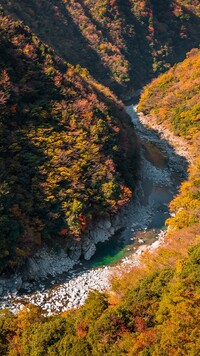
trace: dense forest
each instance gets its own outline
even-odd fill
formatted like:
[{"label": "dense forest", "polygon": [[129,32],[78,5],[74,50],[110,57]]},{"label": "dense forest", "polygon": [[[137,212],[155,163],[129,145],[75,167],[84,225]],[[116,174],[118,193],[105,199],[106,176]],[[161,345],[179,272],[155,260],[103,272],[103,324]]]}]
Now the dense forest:
[{"label": "dense forest", "polygon": [[[199,84],[198,70],[200,61],[200,51],[192,50],[184,62],[174,66],[171,70],[154,81],[144,89],[139,106],[148,115],[153,113],[154,119],[161,120],[186,139],[190,147],[192,158],[188,182],[183,183],[180,192],[171,204],[171,210],[177,214],[168,220],[169,231],[164,245],[152,253],[146,252],[143,256],[139,267],[134,267],[130,272],[124,272],[122,277],[113,276],[111,293],[105,293],[91,292],[84,306],[77,310],[72,310],[58,316],[48,317],[44,316],[41,309],[35,306],[28,305],[15,316],[8,311],[1,311],[1,338],[0,349],[2,355],[42,355],[64,355],[74,356],[80,354],[85,356],[94,355],[137,355],[142,356],[153,355],[157,356],[180,355],[198,356],[200,347],[199,334],[200,321],[199,317],[200,269],[200,255],[199,224],[200,200],[199,193],[200,189],[199,138],[199,117],[195,116],[188,126],[189,136],[185,130],[185,114],[182,115],[183,97],[182,92],[187,94],[184,100],[188,113],[194,113],[199,101],[197,88]],[[173,126],[174,117],[171,113],[171,106],[168,98],[171,92],[175,93],[173,106],[176,114],[175,118],[179,123],[178,127]],[[159,112],[163,109],[164,102],[165,116],[160,116]],[[184,90],[187,77],[188,93]],[[190,96],[189,94],[193,83],[196,83]],[[177,94],[174,88],[176,82]],[[161,92],[164,86],[165,93]],[[179,121],[177,118],[179,108]]]},{"label": "dense forest", "polygon": [[19,266],[45,242],[51,244],[71,239],[81,239],[88,226],[96,217],[117,213],[129,202],[133,194],[139,165],[138,154],[138,145],[133,128],[121,102],[116,95],[124,96],[157,76],[142,92],[138,109],[149,118],[149,125],[154,120],[183,138],[189,147],[191,158],[187,182],[182,183],[180,191],[170,205],[172,217],[167,220],[168,230],[165,243],[152,253],[147,251],[142,255],[140,265],[120,275],[113,276],[111,291],[105,293],[91,292],[85,304],[77,310],[71,310],[60,315],[47,317],[39,307],[27,305],[15,315],[7,310],[0,310],[0,354],[12,356],[89,356],[110,355],[151,356],[198,356],[200,348],[199,328],[200,260],[200,109],[200,52],[198,48],[200,6],[198,0],[82,0],[33,0],[1,1],[0,24],[0,223],[1,230],[0,249],[0,271],[12,271]]},{"label": "dense forest", "polygon": [[198,0],[103,0],[99,1],[95,0],[24,0],[12,1],[2,0],[3,7],[17,19],[23,20],[26,25],[46,43],[55,49],[56,53],[73,65],[80,65],[88,69],[89,73],[97,80],[121,94],[125,93],[127,88],[139,88],[153,77],[169,68],[173,64],[184,59],[186,52],[199,44],[200,25],[199,20],[200,9]]},{"label": "dense forest", "polygon": [[20,22],[7,17],[2,14],[0,18],[0,68],[0,97],[1,113],[0,140],[1,147],[0,174],[0,219],[1,231],[0,252],[1,270],[8,266],[12,268],[21,263],[43,242],[57,238],[79,238],[87,227],[88,222],[105,213],[115,213],[131,199],[136,173],[136,145],[134,132],[129,119],[122,106],[110,91],[93,80],[86,70],[65,63],[57,56],[26,27]]}]

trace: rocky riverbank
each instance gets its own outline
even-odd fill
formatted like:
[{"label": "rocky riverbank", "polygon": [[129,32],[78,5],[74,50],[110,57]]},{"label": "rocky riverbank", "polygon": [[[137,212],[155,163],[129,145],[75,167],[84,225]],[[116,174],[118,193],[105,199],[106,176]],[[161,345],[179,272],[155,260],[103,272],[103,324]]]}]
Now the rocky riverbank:
[{"label": "rocky riverbank", "polygon": [[81,240],[72,240],[65,244],[65,247],[61,249],[60,247],[56,250],[47,246],[41,249],[32,257],[28,258],[25,265],[11,277],[4,277],[0,278],[0,296],[2,297],[6,295],[13,296],[17,295],[18,291],[22,289],[27,290],[28,293],[34,288],[35,282],[49,278],[54,278],[59,275],[69,271],[76,265],[79,264],[81,257],[88,261],[93,256],[96,250],[96,245],[100,242],[104,242],[112,236],[125,224],[124,213],[122,212],[115,216],[108,216],[104,219],[101,219],[95,222],[95,227],[90,226],[87,232]]},{"label": "rocky riverbank", "polygon": [[[140,264],[140,257],[146,250],[153,251],[164,242],[165,231],[161,231],[157,236],[157,240],[149,246],[142,244],[133,255],[124,258],[118,266],[106,266],[102,268],[94,269],[87,271],[83,271],[77,274],[75,271],[71,271],[69,280],[61,285],[54,285],[53,287],[46,290],[44,286],[41,290],[33,293],[21,296],[12,296],[12,303],[9,295],[3,299],[4,301],[1,306],[3,308],[8,308],[14,313],[21,309],[26,304],[30,303],[42,307],[45,315],[51,315],[66,311],[73,308],[76,308],[84,304],[90,290],[104,291],[110,289],[110,280],[113,274],[119,274],[126,270]],[[51,283],[54,283],[53,279]]]},{"label": "rocky riverbank", "polygon": [[[160,140],[156,140],[157,144],[161,146],[162,148],[168,155],[172,153],[172,151],[181,158],[181,157],[189,163],[193,162],[192,161],[192,157],[190,153],[190,148],[187,141],[182,138],[177,136],[163,125],[157,123],[156,119],[151,116],[145,115],[141,112],[137,113],[137,105],[134,105],[132,111],[132,106],[127,107],[127,112],[131,117],[134,124],[139,129],[146,127],[146,129],[152,133],[154,129],[154,131],[159,139]],[[175,158],[175,162],[173,161],[173,157],[169,159],[176,164],[177,158]]]}]

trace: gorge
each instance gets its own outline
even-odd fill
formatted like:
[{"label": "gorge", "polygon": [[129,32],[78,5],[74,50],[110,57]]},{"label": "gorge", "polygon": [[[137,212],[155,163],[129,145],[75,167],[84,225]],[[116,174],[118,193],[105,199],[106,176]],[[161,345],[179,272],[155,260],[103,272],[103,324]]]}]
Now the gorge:
[{"label": "gorge", "polygon": [[200,157],[200,56],[199,43],[200,21],[200,6],[197,0],[0,0],[0,356],[17,356],[199,356],[200,304]]},{"label": "gorge", "polygon": [[[100,233],[96,254],[90,256],[90,262],[82,261],[81,266],[78,260],[73,261],[62,251],[57,254],[53,251],[48,256],[48,250],[43,253],[33,260],[34,264],[33,271],[29,270],[27,275],[27,266],[21,276],[17,275],[11,279],[9,291],[9,281],[4,280],[6,293],[1,302],[1,308],[8,308],[15,312],[25,303],[31,303],[41,306],[50,314],[66,310],[83,304],[90,289],[103,290],[109,286],[109,275],[114,273],[115,267],[102,267],[102,266],[125,259],[126,264],[134,265],[135,257],[147,248],[156,248],[159,244],[159,235],[163,241],[165,220],[169,217],[168,205],[178,191],[181,182],[186,179],[187,166],[189,158],[186,143],[162,127],[151,128],[151,123],[148,127],[148,121],[142,120],[142,115],[138,116],[136,104],[125,107],[127,112],[130,116],[134,125],[139,142],[140,141],[142,158],[141,162],[140,177],[132,201],[118,220],[118,232],[111,237],[106,229],[106,221],[101,223],[104,231],[103,238]],[[65,270],[62,265],[62,254],[65,261]],[[74,270],[70,270],[74,265],[78,265]],[[92,269],[96,266],[101,267],[100,269]],[[104,237],[109,241],[103,242]],[[135,264],[139,263],[137,258]],[[94,244],[94,240],[89,243]]]}]

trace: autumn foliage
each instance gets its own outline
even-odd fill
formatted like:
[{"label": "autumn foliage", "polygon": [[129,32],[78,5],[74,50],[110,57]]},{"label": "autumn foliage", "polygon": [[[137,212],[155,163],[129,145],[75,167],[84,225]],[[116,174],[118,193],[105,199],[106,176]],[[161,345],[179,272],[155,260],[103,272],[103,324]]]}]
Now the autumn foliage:
[{"label": "autumn foliage", "polygon": [[57,53],[73,65],[80,65],[88,70],[92,76],[105,85],[110,87],[119,93],[123,93],[125,88],[139,88],[158,73],[165,71],[173,64],[183,59],[186,52],[199,44],[199,16],[200,12],[198,1],[172,0],[159,1],[155,0],[65,0],[30,0],[7,1],[1,0],[6,11],[25,23],[41,38],[52,47],[56,49]]},{"label": "autumn foliage", "polygon": [[[140,87],[145,81],[168,68],[199,42],[199,2],[195,0],[142,0],[109,0],[9,1],[1,0],[2,5],[10,16],[0,15],[0,223],[1,230],[0,251],[1,270],[16,268],[43,243],[81,238],[91,221],[104,214],[114,214],[131,200],[137,164],[137,150],[134,132],[120,102],[105,84],[120,92],[131,81],[131,87]],[[176,65],[145,88],[139,104],[139,110],[184,138],[190,148],[191,162],[188,181],[183,183],[179,193],[171,203],[170,208],[173,215],[167,222],[169,229],[164,243],[154,253],[144,252],[140,265],[119,276],[113,276],[111,294],[91,292],[85,304],[79,310],[72,310],[62,315],[45,317],[41,308],[29,304],[15,315],[7,310],[0,311],[0,354],[12,356],[78,356],[120,355],[141,356],[172,356],[199,355],[200,346],[199,337],[200,321],[199,317],[200,233],[200,224],[199,99],[199,78],[200,54],[198,49],[192,49],[184,62]],[[56,49],[57,56],[41,39]]]},{"label": "autumn foliage", "polygon": [[105,213],[114,214],[129,202],[131,197],[136,173],[137,156],[134,132],[128,117],[123,110],[122,105],[109,90],[98,84],[84,69],[65,63],[23,24],[1,14],[0,21],[1,36],[0,41],[0,145],[1,154],[0,165],[0,217],[1,235],[0,250],[1,270],[8,266],[12,268],[20,264],[44,242],[53,241],[57,238],[70,239],[80,237],[87,229],[88,223]]}]

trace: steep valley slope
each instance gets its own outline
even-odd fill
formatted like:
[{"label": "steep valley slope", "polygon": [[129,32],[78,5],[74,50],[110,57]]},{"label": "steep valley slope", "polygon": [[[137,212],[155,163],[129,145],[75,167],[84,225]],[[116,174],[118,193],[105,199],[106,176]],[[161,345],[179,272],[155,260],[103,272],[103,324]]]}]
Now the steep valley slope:
[{"label": "steep valley slope", "polygon": [[13,269],[20,265],[44,242],[63,243],[67,240],[79,239],[92,221],[107,214],[115,214],[131,199],[137,167],[137,151],[135,134],[129,118],[122,105],[112,93],[94,80],[86,70],[74,68],[71,64],[65,62],[47,47],[41,40],[19,21],[14,21],[2,13],[0,19],[1,36],[0,41],[0,103],[1,107],[0,118],[1,154],[0,169],[1,173],[0,208],[1,237],[0,248],[1,271],[7,268]]}]

